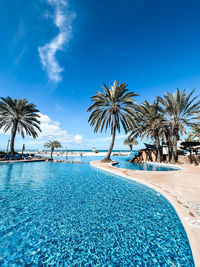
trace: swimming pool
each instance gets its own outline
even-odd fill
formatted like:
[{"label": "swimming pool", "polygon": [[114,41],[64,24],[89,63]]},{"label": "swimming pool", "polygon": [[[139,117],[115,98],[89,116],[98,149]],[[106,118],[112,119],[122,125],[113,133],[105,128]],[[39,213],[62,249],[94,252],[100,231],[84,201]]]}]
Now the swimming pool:
[{"label": "swimming pool", "polygon": [[118,164],[114,165],[117,167],[121,168],[137,170],[150,171],[175,171],[180,170],[180,168],[169,165],[166,165],[158,163],[144,162],[146,163],[133,163],[129,162],[130,157],[127,157],[123,159],[120,159]]},{"label": "swimming pool", "polygon": [[[112,156],[111,159],[118,162],[119,163],[114,166],[116,167],[128,169],[138,170],[153,171],[175,171],[180,170],[180,168],[168,165],[153,163],[145,163],[137,164],[129,162],[130,159],[134,157],[132,156]],[[57,159],[58,159],[70,161],[77,161],[85,163],[89,163],[91,161],[101,160],[105,158],[106,157],[100,156],[68,156],[67,158],[62,156],[54,156],[55,161]]]},{"label": "swimming pool", "polygon": [[141,184],[102,171],[92,167],[88,164],[71,164],[47,162],[36,163],[14,163],[1,165],[0,182],[0,265],[9,266],[38,265],[93,266],[145,266],[194,266],[192,255],[185,231],[173,207],[157,192]]}]

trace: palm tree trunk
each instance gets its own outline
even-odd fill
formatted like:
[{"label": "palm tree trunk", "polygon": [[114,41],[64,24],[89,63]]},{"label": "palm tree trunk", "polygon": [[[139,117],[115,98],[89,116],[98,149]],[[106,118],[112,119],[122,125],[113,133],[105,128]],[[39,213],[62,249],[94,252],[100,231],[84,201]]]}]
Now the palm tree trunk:
[{"label": "palm tree trunk", "polygon": [[15,155],[14,154],[14,146],[15,138],[17,130],[17,123],[15,123],[12,128],[11,133],[11,139],[10,148],[11,154]]},{"label": "palm tree trunk", "polygon": [[173,136],[172,143],[172,162],[176,162],[177,160],[177,141],[176,136]]},{"label": "palm tree trunk", "polygon": [[171,141],[169,140],[165,143],[167,144],[168,152],[168,162],[172,161],[171,160]]},{"label": "palm tree trunk", "polygon": [[172,162],[177,162],[178,158],[177,155],[177,148],[178,134],[178,130],[176,127],[173,131],[172,144]]},{"label": "palm tree trunk", "polygon": [[161,156],[162,152],[161,154],[161,148],[160,143],[159,136],[156,136],[155,138],[156,142],[157,152],[157,161],[160,162],[161,162]]},{"label": "palm tree trunk", "polygon": [[129,145],[130,149],[131,154],[132,152],[132,144]]},{"label": "palm tree trunk", "polygon": [[52,146],[51,150],[51,154],[50,157],[53,158],[53,156],[54,148]]},{"label": "palm tree trunk", "polygon": [[110,147],[109,149],[106,157],[103,161],[106,161],[104,162],[109,161],[107,162],[111,161],[110,157],[111,155],[115,140],[116,130],[116,119],[114,114],[113,116],[113,126],[112,124],[113,129],[112,134],[112,138],[111,142]]}]

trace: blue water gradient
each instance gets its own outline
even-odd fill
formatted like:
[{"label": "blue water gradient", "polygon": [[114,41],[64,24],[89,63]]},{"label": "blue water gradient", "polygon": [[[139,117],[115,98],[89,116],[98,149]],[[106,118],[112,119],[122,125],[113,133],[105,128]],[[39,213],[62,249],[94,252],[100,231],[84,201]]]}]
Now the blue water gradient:
[{"label": "blue water gradient", "polygon": [[87,164],[79,164],[44,162],[38,163],[13,163],[1,165],[0,182],[0,266],[45,266],[49,265],[60,266],[194,266],[192,255],[186,234],[182,225],[172,206],[157,192],[143,185],[96,169]]},{"label": "blue water gradient", "polygon": [[130,157],[120,157],[120,159],[118,161],[119,163],[115,165],[116,167],[135,170],[153,171],[176,171],[181,169],[179,168],[174,166],[157,163],[146,162],[144,163],[133,163],[129,162]]},{"label": "blue water gradient", "polygon": [[[136,170],[155,171],[176,171],[181,169],[179,168],[174,166],[162,164],[152,163],[143,163],[137,164],[129,162],[129,160],[133,158],[133,154],[132,156],[112,156],[111,159],[118,162],[119,163],[114,166],[121,168]],[[105,156],[66,156],[68,157],[60,156],[54,156],[54,159],[57,160],[76,161],[82,162],[84,163],[88,163],[92,161],[101,160],[105,158]]]}]

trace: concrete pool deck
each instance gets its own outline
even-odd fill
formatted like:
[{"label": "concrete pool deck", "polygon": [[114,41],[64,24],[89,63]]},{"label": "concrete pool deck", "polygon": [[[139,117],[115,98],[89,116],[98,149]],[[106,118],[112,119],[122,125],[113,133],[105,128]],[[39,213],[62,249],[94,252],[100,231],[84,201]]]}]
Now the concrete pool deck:
[{"label": "concrete pool deck", "polygon": [[172,204],[176,211],[186,231],[191,247],[194,259],[195,265],[196,266],[200,267],[200,166],[176,164],[175,166],[181,168],[180,170],[172,171],[143,171],[126,169],[120,168],[113,166],[113,163],[104,163],[100,161],[94,161],[89,163],[95,167],[126,178],[130,179],[134,181],[139,182],[152,188],[159,192]]},{"label": "concrete pool deck", "polygon": [[1,159],[0,164],[11,163],[21,163],[36,162],[40,162],[47,161],[47,158],[43,158],[37,159],[33,158],[35,159],[27,159],[13,160],[2,160]]}]

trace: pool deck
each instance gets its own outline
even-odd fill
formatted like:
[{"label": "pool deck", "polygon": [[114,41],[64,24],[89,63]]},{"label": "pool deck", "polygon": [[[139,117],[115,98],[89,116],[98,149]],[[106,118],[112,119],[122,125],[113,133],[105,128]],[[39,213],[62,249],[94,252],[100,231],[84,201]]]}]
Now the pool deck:
[{"label": "pool deck", "polygon": [[177,171],[144,171],[125,169],[119,168],[114,166],[113,163],[104,163],[100,161],[94,161],[89,163],[95,167],[126,178],[139,182],[152,188],[159,192],[172,204],[176,211],[186,231],[191,247],[196,267],[200,267],[200,166],[178,164],[174,165],[181,168],[181,169]]},{"label": "pool deck", "polygon": [[15,160],[2,160],[1,159],[0,164],[9,163],[21,163],[25,162],[23,163],[32,162],[38,162],[47,161],[47,158],[42,158],[38,159],[29,159]]}]

